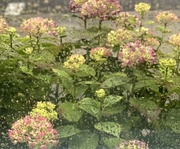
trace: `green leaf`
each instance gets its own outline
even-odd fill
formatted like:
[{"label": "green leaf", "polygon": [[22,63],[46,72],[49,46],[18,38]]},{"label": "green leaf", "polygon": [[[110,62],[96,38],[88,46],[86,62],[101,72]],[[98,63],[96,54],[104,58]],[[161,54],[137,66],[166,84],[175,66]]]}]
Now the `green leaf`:
[{"label": "green leaf", "polygon": [[101,112],[102,116],[103,116],[107,117],[111,115],[113,115],[119,113],[126,108],[124,107],[126,106],[122,105],[114,104],[116,105],[111,105],[113,106],[106,107],[102,109],[102,114]]},{"label": "green leaf", "polygon": [[82,100],[78,102],[79,108],[80,108],[90,114],[98,119],[99,119],[100,113],[100,102],[90,98],[86,98],[82,99]]},{"label": "green leaf", "polygon": [[113,76],[109,78],[102,83],[101,87],[104,88],[109,88],[122,85],[126,84],[129,80],[126,76]]},{"label": "green leaf", "polygon": [[72,136],[81,132],[79,129],[72,125],[67,125],[63,126],[60,126],[56,128],[56,129],[58,133],[59,135],[60,133],[59,138],[66,138]]},{"label": "green leaf", "polygon": [[120,101],[122,98],[121,96],[117,96],[109,95],[111,96],[107,96],[104,100],[102,106],[102,107],[106,108],[105,107],[111,106],[116,103]]},{"label": "green leaf", "polygon": [[68,92],[72,93],[73,80],[71,76],[69,74],[62,70],[56,69],[52,69],[53,71],[54,72],[58,75],[62,82],[62,84],[66,89]]},{"label": "green leaf", "polygon": [[157,120],[161,110],[160,109],[157,104],[153,101],[147,98],[142,98],[138,99],[132,99],[130,100],[130,104],[144,115],[148,118],[153,121],[156,121]]},{"label": "green leaf", "polygon": [[65,103],[61,103],[58,109],[59,113],[60,111],[60,115],[62,115],[67,121],[72,122],[78,122],[81,117],[83,113],[81,110],[80,111],[78,107],[75,103],[69,102],[63,102]]},{"label": "green leaf", "polygon": [[81,66],[78,70],[75,75],[79,77],[93,76],[97,75],[96,74],[95,70],[91,67],[87,65],[84,64],[82,65]]},{"label": "green leaf", "polygon": [[122,129],[121,125],[115,122],[100,122],[94,125],[94,127],[98,130],[112,135],[118,138],[119,138],[120,133]]},{"label": "green leaf", "polygon": [[69,145],[68,148],[71,149],[96,149],[98,145],[99,139],[98,135],[95,133],[91,133],[93,132],[85,131],[87,132],[83,132],[76,135],[69,141]]},{"label": "green leaf", "polygon": [[118,144],[122,143],[124,140],[120,138],[112,137],[102,137],[102,142],[110,149],[112,149],[118,146]]},{"label": "green leaf", "polygon": [[88,86],[84,84],[79,83],[73,87],[75,87],[75,97],[76,97],[84,93],[88,88]]},{"label": "green leaf", "polygon": [[134,91],[136,91],[142,88],[147,87],[153,91],[155,91],[157,94],[159,92],[159,88],[158,87],[153,79],[147,79],[145,80],[139,80],[139,81],[135,83]]}]

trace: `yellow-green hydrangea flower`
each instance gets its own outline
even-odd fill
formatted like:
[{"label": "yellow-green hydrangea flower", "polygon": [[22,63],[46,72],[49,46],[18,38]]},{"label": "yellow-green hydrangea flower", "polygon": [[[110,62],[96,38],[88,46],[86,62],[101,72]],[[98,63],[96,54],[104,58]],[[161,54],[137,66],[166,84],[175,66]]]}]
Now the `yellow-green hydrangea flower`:
[{"label": "yellow-green hydrangea flower", "polygon": [[113,46],[118,45],[122,46],[131,41],[135,38],[134,33],[132,31],[125,29],[118,29],[114,31],[115,30],[113,30],[108,33],[107,40],[109,44],[113,47]]},{"label": "yellow-green hydrangea flower", "polygon": [[45,117],[46,118],[49,120],[53,121],[53,120],[57,119],[57,115],[58,115],[56,111],[54,110],[55,106],[53,103],[49,102],[37,102],[37,104],[35,108],[34,107],[30,113],[31,116],[36,116],[36,115]]},{"label": "yellow-green hydrangea flower", "polygon": [[106,97],[105,96],[106,94],[104,89],[98,89],[100,90],[96,90],[96,92],[95,92],[97,97],[100,98]]},{"label": "yellow-green hydrangea flower", "polygon": [[105,61],[107,57],[108,58],[110,56],[110,52],[107,48],[103,47],[97,47],[90,50],[90,56],[93,60],[98,61]]},{"label": "yellow-green hydrangea flower", "polygon": [[142,16],[149,11],[151,7],[150,4],[144,3],[138,3],[140,4],[136,4],[135,7],[135,11],[140,13]]},{"label": "yellow-green hydrangea flower", "polygon": [[85,59],[82,55],[78,54],[74,54],[72,55],[71,55],[69,59],[65,62],[64,63],[64,67],[72,70],[75,71],[83,64],[85,63]]},{"label": "yellow-green hydrangea flower", "polygon": [[173,82],[172,76],[173,76],[174,69],[176,68],[176,60],[171,58],[161,58],[159,61],[159,68],[161,76],[161,79],[164,80],[168,81],[169,82]]},{"label": "yellow-green hydrangea flower", "polygon": [[66,31],[66,27],[62,26],[58,26],[56,29],[59,35],[61,35],[65,33]]}]

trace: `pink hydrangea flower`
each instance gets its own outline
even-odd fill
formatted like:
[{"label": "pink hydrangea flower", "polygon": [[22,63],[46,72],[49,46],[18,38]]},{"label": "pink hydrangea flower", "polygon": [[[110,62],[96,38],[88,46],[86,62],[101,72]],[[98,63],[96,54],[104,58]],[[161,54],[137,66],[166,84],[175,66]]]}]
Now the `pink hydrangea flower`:
[{"label": "pink hydrangea flower", "polygon": [[164,12],[160,12],[155,16],[155,20],[159,23],[165,25],[165,26],[174,22],[178,20],[178,19],[177,15],[169,11],[162,11]]},{"label": "pink hydrangea flower", "polygon": [[39,116],[25,116],[25,117],[18,120],[14,123],[12,125],[11,129],[8,131],[9,137],[13,144],[22,143],[27,143],[30,149],[31,148],[35,148],[39,147],[43,149],[48,149],[58,144],[58,134],[56,130],[52,128],[54,127],[52,125],[46,118]]},{"label": "pink hydrangea flower", "polygon": [[44,19],[40,17],[36,17],[38,18],[31,18],[25,21],[20,25],[20,29],[21,31],[29,34],[29,35],[36,36],[41,36],[43,34],[50,34],[54,33],[57,27],[56,23],[53,21],[49,19]]},{"label": "pink hydrangea flower", "polygon": [[119,61],[123,62],[121,63],[122,67],[132,67],[139,66],[141,64],[146,63],[150,64],[154,64],[156,60],[156,56],[154,51],[152,47],[143,45],[140,41],[135,41],[137,42],[133,42],[129,43],[126,47],[125,45],[124,48],[118,53],[118,57]]},{"label": "pink hydrangea flower", "polygon": [[121,6],[118,0],[89,0],[83,4],[81,10],[81,15],[85,16],[89,18],[99,18],[100,20],[104,20],[108,19],[113,16],[119,13],[121,9]]}]

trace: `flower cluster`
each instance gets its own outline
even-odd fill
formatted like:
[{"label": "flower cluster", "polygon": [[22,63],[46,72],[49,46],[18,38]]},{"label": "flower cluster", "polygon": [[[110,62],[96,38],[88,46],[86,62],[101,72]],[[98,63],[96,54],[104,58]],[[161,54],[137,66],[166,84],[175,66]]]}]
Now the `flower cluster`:
[{"label": "flower cluster", "polygon": [[58,26],[56,29],[56,30],[58,34],[58,35],[62,35],[65,34],[66,31],[66,27],[62,26]]},{"label": "flower cluster", "polygon": [[173,45],[174,46],[180,47],[180,32],[179,34],[175,34],[170,37],[169,39],[169,43]]},{"label": "flower cluster", "polygon": [[171,58],[161,58],[159,61],[159,68],[161,75],[161,79],[164,80],[169,81],[167,82],[172,82],[172,78],[173,72],[176,67],[176,60]]},{"label": "flower cluster", "polygon": [[96,90],[96,92],[95,92],[97,97],[99,98],[103,98],[106,94],[104,89],[98,89],[100,90]]},{"label": "flower cluster", "polygon": [[57,27],[56,23],[52,20],[48,19],[44,19],[40,17],[36,17],[38,18],[31,18],[25,21],[20,25],[20,29],[21,31],[29,34],[30,35],[35,36],[39,36],[39,37],[43,34],[47,34],[45,33],[51,34],[55,31]]},{"label": "flower cluster", "polygon": [[90,50],[90,56],[93,60],[98,61],[105,61],[107,57],[108,58],[110,56],[110,52],[107,48],[103,47],[97,47],[95,48]]},{"label": "flower cluster", "polygon": [[9,26],[8,25],[5,20],[6,19],[4,19],[0,17],[0,33],[2,33],[7,29],[8,29]]},{"label": "flower cluster", "polygon": [[148,145],[147,147],[146,143],[142,142],[138,140],[129,140],[131,141],[124,142],[118,145],[119,146],[115,149],[148,149]]},{"label": "flower cluster", "polygon": [[70,0],[69,5],[69,9],[70,7],[71,12],[79,12],[80,14],[82,6],[82,5],[89,0]]},{"label": "flower cluster", "polygon": [[25,53],[29,55],[32,54],[33,50],[33,48],[31,47],[27,48],[26,48],[22,51]]},{"label": "flower cluster", "polygon": [[118,45],[122,46],[131,41],[134,39],[134,33],[132,31],[128,30],[120,29],[118,29],[115,31],[112,30],[112,31],[108,33],[107,40],[109,44],[113,47],[114,45]]},{"label": "flower cluster", "polygon": [[144,40],[146,45],[151,46],[158,46],[160,44],[158,40],[156,38],[152,37],[148,38],[145,38]]},{"label": "flower cluster", "polygon": [[149,47],[151,46],[146,46],[141,43],[140,41],[135,41],[137,42],[133,42],[129,43],[126,47],[125,45],[124,47],[118,54],[118,58],[122,63],[122,67],[124,67],[129,66],[127,67],[139,66],[141,64],[145,63],[154,64],[156,60],[155,52],[154,52],[153,48]]},{"label": "flower cluster", "polygon": [[136,26],[140,24],[139,23],[138,16],[136,15],[132,15],[127,12],[124,12],[120,13],[116,20],[116,25],[118,25],[126,28],[127,29],[132,29],[136,27]]},{"label": "flower cluster", "polygon": [[71,55],[69,59],[65,62],[64,63],[64,67],[72,70],[75,71],[83,64],[85,63],[85,59],[82,55],[78,54],[74,54],[72,55]]},{"label": "flower cluster", "polygon": [[46,118],[51,121],[52,119],[52,121],[56,119],[57,119],[57,112],[54,110],[55,106],[53,103],[49,102],[44,102],[40,101],[42,102],[37,102],[37,104],[35,108],[34,107],[30,113],[30,116],[36,116],[36,115],[45,117]]},{"label": "flower cluster", "polygon": [[155,17],[155,19],[157,22],[166,26],[169,24],[172,24],[170,23],[174,22],[178,20],[178,18],[174,13],[167,11],[162,12],[158,13]]},{"label": "flower cluster", "polygon": [[142,17],[145,13],[149,12],[149,11],[151,7],[149,4],[145,3],[138,3],[140,4],[136,4],[135,7],[135,11],[140,13]]},{"label": "flower cluster", "polygon": [[54,127],[52,125],[46,118],[39,116],[25,116],[25,117],[18,120],[14,123],[13,123],[11,128],[8,132],[9,137],[13,144],[22,143],[27,143],[29,147],[30,148],[49,149],[52,147],[57,145],[58,143],[58,134],[56,130],[52,128]]},{"label": "flower cluster", "polygon": [[89,18],[99,18],[101,20],[109,19],[111,17],[119,13],[121,9],[121,7],[118,0],[90,0],[86,1],[82,6],[81,13],[81,15],[86,16]]}]

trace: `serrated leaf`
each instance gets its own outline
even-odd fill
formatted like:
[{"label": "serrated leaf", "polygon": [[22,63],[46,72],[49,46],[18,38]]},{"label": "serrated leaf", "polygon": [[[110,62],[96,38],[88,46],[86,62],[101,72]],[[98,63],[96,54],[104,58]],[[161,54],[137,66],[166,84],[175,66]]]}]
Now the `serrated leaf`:
[{"label": "serrated leaf", "polygon": [[91,98],[86,98],[82,99],[82,100],[78,102],[79,108],[90,114],[98,119],[99,119],[100,113],[100,102],[95,100]]},{"label": "serrated leaf", "polygon": [[121,105],[116,104],[115,105],[108,107],[106,107],[102,109],[102,114],[101,112],[102,116],[106,116],[104,117],[108,116],[107,117],[111,115],[113,115],[119,113],[126,108],[125,107],[124,105],[119,106]]},{"label": "serrated leaf", "polygon": [[63,126],[60,126],[56,128],[56,129],[58,133],[59,135],[60,133],[59,138],[66,138],[72,136],[81,132],[79,129],[72,125],[67,125]]},{"label": "serrated leaf", "polygon": [[153,121],[157,120],[161,110],[160,109],[157,104],[153,101],[147,98],[142,98],[138,99],[132,99],[130,100],[130,104],[144,115],[148,118],[152,120]]},{"label": "serrated leaf", "polygon": [[85,131],[87,132],[83,132],[76,135],[69,141],[69,145],[68,148],[71,149],[96,149],[98,145],[99,138],[97,134],[95,133],[91,133],[93,132]]},{"label": "serrated leaf", "polygon": [[82,65],[81,66],[75,74],[76,76],[81,77],[91,76],[95,76],[96,74],[95,70],[91,67],[87,65],[84,64]]},{"label": "serrated leaf", "polygon": [[145,79],[147,80],[139,80],[139,81],[135,83],[134,91],[136,91],[142,88],[147,87],[153,91],[155,91],[157,94],[159,91],[159,89],[154,80],[150,79]]},{"label": "serrated leaf", "polygon": [[129,80],[125,75],[125,77],[121,76],[113,76],[109,78],[102,83],[101,87],[104,88],[109,88],[122,85],[126,84]]},{"label": "serrated leaf", "polygon": [[118,138],[119,138],[120,133],[122,129],[121,125],[115,122],[100,122],[94,125],[94,127],[98,130],[112,135]]},{"label": "serrated leaf", "polygon": [[67,121],[72,122],[78,122],[81,117],[83,113],[78,107],[75,103],[69,102],[63,102],[65,103],[61,103],[58,109],[60,115],[64,117]]},{"label": "serrated leaf", "polygon": [[111,106],[116,103],[120,101],[122,98],[121,96],[117,96],[109,95],[111,96],[107,96],[103,101],[102,107],[105,107],[103,108],[110,106]]}]

